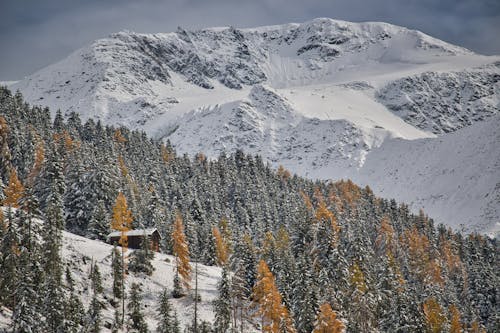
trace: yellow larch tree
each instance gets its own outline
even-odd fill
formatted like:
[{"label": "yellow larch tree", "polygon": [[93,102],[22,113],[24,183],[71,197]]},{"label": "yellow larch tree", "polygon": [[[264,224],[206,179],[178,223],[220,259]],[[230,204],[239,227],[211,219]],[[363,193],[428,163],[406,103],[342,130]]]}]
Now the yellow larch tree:
[{"label": "yellow larch tree", "polygon": [[114,138],[115,142],[116,142],[121,145],[122,144],[123,144],[128,141],[127,140],[122,134],[120,129],[116,129],[114,133]]},{"label": "yellow larch tree", "polygon": [[395,233],[394,229],[391,224],[391,222],[388,216],[384,215],[379,226],[378,231],[377,237],[375,242],[376,248],[383,249],[387,252],[392,250]]},{"label": "yellow larch tree", "polygon": [[33,167],[31,169],[27,177],[27,186],[30,187],[34,182],[36,177],[40,174],[45,158],[45,153],[44,142],[43,140],[39,140],[36,146],[35,150]]},{"label": "yellow larch tree", "polygon": [[350,270],[349,268],[350,276],[350,284],[357,290],[362,294],[364,294],[368,289],[363,271],[361,269],[357,262],[350,266]]},{"label": "yellow larch tree", "polygon": [[433,259],[428,262],[425,268],[424,275],[425,276],[424,281],[427,284],[434,284],[438,285],[443,286],[445,281],[442,275],[442,271],[441,266],[439,260],[435,259]]},{"label": "yellow larch tree", "polygon": [[424,302],[423,306],[423,310],[426,322],[427,327],[429,332],[434,333],[440,333],[444,331],[445,326],[447,318],[443,312],[442,308],[435,298],[431,297]]},{"label": "yellow larch tree", "polygon": [[18,177],[16,170],[13,167],[10,172],[9,182],[8,186],[7,186],[4,191],[5,198],[2,204],[5,206],[9,206],[15,208],[19,208],[21,203],[20,202],[23,197],[25,189]]},{"label": "yellow larch tree", "polygon": [[254,306],[257,306],[256,316],[260,316],[262,323],[262,332],[269,333],[276,333],[281,332],[294,333],[296,332],[288,310],[282,301],[282,298],[278,290],[275,282],[275,278],[264,260],[261,259],[257,267],[257,279],[253,291],[252,297]]},{"label": "yellow larch tree", "polygon": [[459,271],[459,268],[462,267],[462,263],[460,257],[453,248],[452,244],[451,244],[450,240],[445,239],[445,237],[441,237],[440,241],[441,245],[440,247],[441,257],[443,258],[447,268],[449,272]]},{"label": "yellow larch tree", "polygon": [[308,211],[312,212],[313,210],[313,206],[310,198],[305,192],[301,190],[300,193],[304,201],[304,203]]},{"label": "yellow larch tree", "polygon": [[217,262],[219,266],[224,266],[227,264],[229,256],[228,246],[219,229],[219,228],[215,227],[215,225],[212,229],[212,233],[214,238],[217,261]]},{"label": "yellow larch tree", "polygon": [[449,332],[452,333],[462,333],[463,331],[462,325],[460,317],[460,312],[458,308],[453,304],[449,306],[450,320],[450,328]]},{"label": "yellow larch tree", "polygon": [[121,232],[119,243],[122,249],[122,284],[121,282],[122,290],[122,317],[121,321],[123,325],[124,320],[125,310],[125,294],[124,290],[125,272],[126,272],[125,265],[125,252],[128,247],[128,241],[127,232],[131,230],[133,218],[131,212],[128,208],[126,199],[122,192],[119,192],[113,207],[113,214],[111,224],[111,229]]},{"label": "yellow larch tree", "polygon": [[189,250],[186,238],[184,231],[184,227],[182,218],[181,214],[177,211],[172,233],[173,249],[173,253],[175,257],[176,261],[176,269],[179,276],[181,277],[183,286],[187,289],[190,289],[191,273],[191,267],[189,261]]},{"label": "yellow larch tree", "polygon": [[318,203],[318,206],[315,211],[315,222],[319,223],[323,221],[330,224],[332,234],[331,243],[332,246],[336,246],[338,241],[341,229],[334,214],[329,210],[324,200],[321,196]]},{"label": "yellow larch tree", "polygon": [[471,333],[486,333],[486,330],[483,328],[481,326],[477,320],[474,320],[471,324],[468,332]]},{"label": "yellow larch tree", "polygon": [[290,178],[291,176],[290,172],[281,165],[280,164],[277,170],[277,174],[282,180],[286,180]]},{"label": "yellow larch tree", "polygon": [[169,150],[166,146],[162,144],[160,147],[160,151],[162,159],[165,163],[166,164],[170,163],[175,157],[175,153]]},{"label": "yellow larch tree", "polygon": [[345,326],[342,321],[337,318],[337,314],[331,307],[329,303],[325,303],[320,306],[319,311],[317,315],[315,324],[314,329],[312,333],[340,333],[344,332]]},{"label": "yellow larch tree", "polygon": [[119,192],[113,207],[113,214],[111,226],[112,229],[121,232],[121,236],[119,242],[122,247],[122,252],[124,252],[128,245],[127,231],[131,230],[133,218],[131,212],[128,208],[127,201],[125,197],[122,192]]}]

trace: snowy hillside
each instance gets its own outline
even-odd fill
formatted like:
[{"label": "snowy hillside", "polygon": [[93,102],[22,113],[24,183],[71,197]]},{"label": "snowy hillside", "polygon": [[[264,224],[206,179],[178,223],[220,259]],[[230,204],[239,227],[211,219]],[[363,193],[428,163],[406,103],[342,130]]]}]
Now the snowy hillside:
[{"label": "snowy hillside", "polygon": [[[63,233],[63,260],[69,264],[76,283],[76,289],[81,291],[82,300],[86,308],[92,297],[92,292],[88,287],[89,283],[88,278],[92,260],[98,265],[103,279],[104,293],[108,301],[112,300],[112,283],[111,256],[112,246],[99,241],[92,240],[66,232]],[[166,287],[172,290],[174,273],[173,257],[157,253],[152,263],[156,270],[151,277],[141,273],[139,274],[131,273],[127,275],[126,282],[127,289],[135,282],[140,284],[144,299],[144,312],[150,329],[154,331],[156,327],[158,300],[162,291]],[[220,277],[220,268],[210,267],[199,265],[199,290],[202,300],[199,306],[199,319],[213,321],[212,301],[217,297],[217,284]],[[170,299],[183,327],[192,320],[193,304],[191,297],[184,297],[179,299]],[[103,332],[111,332],[105,327],[106,323],[113,324],[115,308],[110,303],[105,301],[103,312]],[[0,332],[7,327],[9,322],[8,313],[2,315],[0,312]]]},{"label": "snowy hillside", "polygon": [[485,121],[435,139],[423,139],[411,141],[399,139],[388,140],[381,147],[370,152],[362,168],[352,178],[360,184],[368,185],[378,194],[385,197],[393,197],[409,204],[415,210],[421,208],[438,221],[444,221],[460,230],[463,226],[468,231],[474,229],[498,235],[500,228],[500,114]]},{"label": "snowy hillside", "polygon": [[[392,138],[404,138],[409,151],[416,151],[421,138],[431,139],[489,119],[500,110],[500,56],[482,56],[415,31],[384,23],[355,23],[326,19],[316,19],[300,24],[290,24],[244,29],[227,27],[188,31],[180,28],[174,33],[144,34],[121,32],[96,41],[58,62],[12,85],[11,89],[19,89],[30,103],[48,105],[54,113],[58,108],[65,112],[77,111],[85,119],[93,117],[105,122],[143,129],[156,138],[169,139],[181,153],[204,153],[211,157],[237,149],[260,154],[276,166],[280,164],[301,175],[333,179],[357,176],[367,157],[377,161],[376,154],[394,147]],[[465,206],[469,217],[450,220],[446,212],[455,208],[452,200],[435,187],[416,188],[394,182],[394,193],[405,193],[404,199],[414,203],[413,209],[435,205],[430,215],[449,225],[468,224],[491,224],[498,221],[498,215],[486,213],[482,198],[491,189],[475,187],[478,204]],[[418,183],[433,182],[438,174],[423,171],[414,164],[408,164],[405,172]],[[496,162],[487,158],[474,169],[477,174],[487,174],[482,168],[492,168]],[[379,168],[366,181],[376,183],[387,175],[386,171]],[[427,157],[431,161],[439,161],[443,153],[432,150]],[[463,151],[476,152],[471,145],[465,144]],[[455,183],[463,181],[458,174],[453,174]],[[395,150],[394,157],[404,153]]]}]

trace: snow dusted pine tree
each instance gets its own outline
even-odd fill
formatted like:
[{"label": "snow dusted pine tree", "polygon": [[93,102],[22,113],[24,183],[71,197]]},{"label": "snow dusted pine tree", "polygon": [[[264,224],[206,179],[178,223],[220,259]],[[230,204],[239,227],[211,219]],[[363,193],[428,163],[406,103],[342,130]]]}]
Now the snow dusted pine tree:
[{"label": "snow dusted pine tree", "polygon": [[214,301],[213,308],[214,306],[215,317],[214,328],[216,333],[225,333],[229,330],[231,323],[231,301],[230,286],[228,274],[226,265],[222,267],[222,275],[218,285],[218,298]]},{"label": "snow dusted pine tree", "polygon": [[130,300],[127,306],[129,313],[129,322],[128,324],[129,332],[144,333],[148,333],[148,327],[144,317],[142,306],[142,298],[139,284],[133,283],[131,287],[130,294]]},{"label": "snow dusted pine tree", "polygon": [[46,164],[42,174],[50,189],[47,195],[47,206],[45,210],[46,221],[43,234],[45,254],[44,255],[44,270],[46,273],[43,289],[44,300],[43,303],[42,313],[46,319],[46,324],[48,331],[55,332],[64,332],[66,329],[66,321],[64,317],[66,303],[66,299],[62,285],[62,260],[61,256],[62,238],[62,231],[64,227],[64,219],[62,198],[65,188],[62,165],[57,147],[53,146],[51,150],[51,154]]},{"label": "snow dusted pine tree", "polygon": [[169,299],[170,294],[167,289],[164,289],[160,296],[158,310],[157,308],[158,314],[158,320],[157,333],[180,333],[178,323],[177,316],[173,309]]}]

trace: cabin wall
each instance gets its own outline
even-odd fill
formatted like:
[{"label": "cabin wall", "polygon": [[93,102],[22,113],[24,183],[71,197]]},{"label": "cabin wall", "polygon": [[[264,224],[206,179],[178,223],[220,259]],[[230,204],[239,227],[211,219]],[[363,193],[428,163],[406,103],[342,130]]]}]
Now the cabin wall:
[{"label": "cabin wall", "polygon": [[[128,236],[128,248],[135,249],[140,249],[141,247],[142,240],[143,236]],[[149,241],[151,250],[156,252],[160,252],[160,241],[159,237],[155,234],[154,233]],[[115,244],[119,247],[119,241],[120,237],[112,237],[109,241],[110,244]]]}]

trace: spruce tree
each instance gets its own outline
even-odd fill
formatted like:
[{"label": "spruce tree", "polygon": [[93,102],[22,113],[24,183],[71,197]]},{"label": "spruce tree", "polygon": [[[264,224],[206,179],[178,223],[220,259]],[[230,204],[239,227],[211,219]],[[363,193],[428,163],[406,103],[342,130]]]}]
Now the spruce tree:
[{"label": "spruce tree", "polygon": [[66,269],[66,286],[69,292],[68,298],[65,309],[65,317],[66,321],[65,326],[65,330],[68,332],[79,332],[84,320],[84,310],[83,305],[79,297],[75,292],[74,281],[68,266]]},{"label": "spruce tree", "polygon": [[173,311],[172,306],[169,300],[169,296],[170,294],[166,288],[165,288],[161,294],[159,299],[159,303],[157,311],[158,313],[158,320],[157,333],[175,333],[175,323],[177,320],[176,315]]},{"label": "spruce tree", "polygon": [[128,327],[134,332],[141,333],[147,333],[148,329],[147,324],[144,318],[142,307],[142,297],[140,293],[140,287],[138,283],[133,283],[131,287],[130,294],[130,298],[129,302],[127,306],[129,319]]},{"label": "spruce tree", "polygon": [[222,270],[222,276],[217,288],[218,290],[218,298],[214,301],[214,305],[215,319],[214,326],[215,332],[220,333],[224,333],[228,331],[230,327],[231,321],[231,302],[230,285],[226,266],[224,266]]},{"label": "spruce tree", "polygon": [[123,281],[123,272],[121,254],[117,248],[116,243],[112,251],[112,263],[111,265],[113,278],[113,282],[112,289],[114,298],[121,299],[123,294],[122,295],[123,289],[122,285]]},{"label": "spruce tree", "polygon": [[52,146],[52,154],[47,162],[44,174],[50,190],[47,194],[47,204],[45,212],[46,220],[43,236],[44,240],[45,258],[45,270],[46,274],[43,288],[44,296],[44,307],[42,310],[45,317],[48,330],[54,332],[61,332],[65,330],[66,321],[64,317],[66,300],[62,284],[62,260],[61,256],[62,238],[62,231],[64,227],[64,219],[62,199],[65,188],[62,166],[57,148]]},{"label": "spruce tree", "polygon": [[[45,329],[43,320],[39,310],[40,302],[40,296],[37,291],[38,287],[36,279],[36,274],[40,273],[39,264],[38,247],[34,246],[34,242],[30,241],[25,241],[20,244],[19,264],[17,273],[19,277],[15,291],[16,297],[15,306],[12,317],[12,332],[18,333],[25,332],[44,332]],[[19,218],[20,229],[23,230],[22,225],[27,224],[27,217],[21,216]],[[28,248],[29,243],[32,249]]]},{"label": "spruce tree", "polygon": [[100,332],[102,323],[102,316],[101,312],[102,308],[102,305],[99,299],[99,296],[103,291],[101,275],[97,265],[93,263],[91,267],[90,277],[92,290],[92,297],[87,313],[86,328],[89,333],[96,333]]}]

